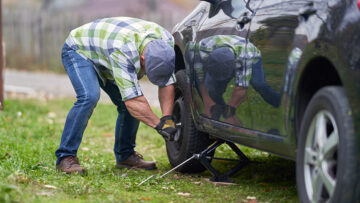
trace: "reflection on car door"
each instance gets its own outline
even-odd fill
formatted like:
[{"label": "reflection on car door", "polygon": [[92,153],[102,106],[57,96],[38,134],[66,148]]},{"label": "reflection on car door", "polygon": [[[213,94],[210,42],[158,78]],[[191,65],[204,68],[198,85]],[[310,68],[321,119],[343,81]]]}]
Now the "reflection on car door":
[{"label": "reflection on car door", "polygon": [[298,26],[299,22],[298,18],[299,10],[305,6],[310,1],[302,0],[281,0],[263,1],[259,4],[259,0],[251,0],[250,6],[261,5],[255,10],[256,14],[251,23],[249,36],[249,40],[261,53],[261,59],[257,63],[253,64],[252,69],[251,87],[249,88],[248,95],[250,105],[253,119],[253,129],[260,131],[278,135],[286,135],[285,120],[286,99],[288,95],[286,90],[290,64],[299,59],[302,52],[298,49],[294,43],[295,35],[295,31]]},{"label": "reflection on car door", "polygon": [[246,55],[247,38],[249,26],[244,16],[249,16],[253,13],[246,8],[246,1],[231,0],[229,1],[224,1],[219,7],[211,6],[209,14],[196,33],[195,39],[193,43],[188,43],[185,50],[185,60],[190,68],[188,73],[193,80],[192,95],[194,105],[197,113],[210,119],[244,127],[250,128],[252,123],[251,114],[246,98],[251,72],[248,70],[243,62]]}]

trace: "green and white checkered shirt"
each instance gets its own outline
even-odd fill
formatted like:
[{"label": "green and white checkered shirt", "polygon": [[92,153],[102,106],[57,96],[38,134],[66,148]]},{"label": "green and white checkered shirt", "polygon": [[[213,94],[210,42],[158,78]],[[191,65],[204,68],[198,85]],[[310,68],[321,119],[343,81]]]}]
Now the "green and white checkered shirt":
[{"label": "green and white checkered shirt", "polygon": [[[232,51],[235,57],[235,66],[236,64],[235,73],[235,85],[243,87],[248,87],[250,79],[251,79],[252,65],[256,63],[261,57],[261,53],[252,43],[248,42],[243,38],[235,35],[216,35],[204,39],[199,42],[196,51],[199,55],[197,57],[195,52],[195,57],[199,60],[195,60],[194,67],[195,72],[196,70],[197,78],[201,81],[205,80],[204,79],[203,65],[206,63],[208,57],[212,51],[218,48],[227,47]],[[192,49],[190,45],[187,49]]]},{"label": "green and white checkered shirt", "polygon": [[[167,42],[169,46],[174,47],[174,40],[171,34],[165,29],[155,23],[128,17],[116,17],[100,19],[84,25],[76,29],[72,30],[65,43],[78,52],[83,57],[91,61],[100,78],[105,82],[109,81],[118,85],[123,101],[125,101],[143,95],[138,81],[145,73],[141,71],[140,56],[146,44],[151,41],[157,39],[161,39]],[[175,80],[174,73],[166,85],[174,84]]]}]

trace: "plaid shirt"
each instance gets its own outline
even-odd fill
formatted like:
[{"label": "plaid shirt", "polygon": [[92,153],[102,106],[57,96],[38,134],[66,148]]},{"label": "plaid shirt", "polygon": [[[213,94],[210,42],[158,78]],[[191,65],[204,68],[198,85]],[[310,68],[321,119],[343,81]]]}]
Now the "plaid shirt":
[{"label": "plaid shirt", "polygon": [[[235,85],[243,87],[248,87],[250,79],[251,79],[252,65],[256,63],[261,57],[261,53],[252,43],[248,42],[243,38],[235,35],[216,35],[204,39],[199,42],[197,50],[198,50],[199,56],[193,56],[199,60],[195,60],[194,67],[197,77],[200,81],[204,81],[204,76],[203,67],[210,53],[214,50],[218,48],[224,47],[228,47],[233,53],[235,57]],[[190,49],[195,48],[190,45],[186,48]]]},{"label": "plaid shirt", "polygon": [[[66,41],[68,45],[79,53],[83,57],[91,61],[94,65],[96,71],[103,82],[110,81],[118,85],[123,101],[125,101],[143,95],[138,81],[145,73],[141,71],[140,56],[146,44],[152,40],[161,39],[165,41],[173,48],[174,42],[172,35],[166,30],[160,26],[154,23],[134,18],[124,17],[109,18],[99,19],[93,22],[84,25],[72,31]],[[175,80],[175,75],[173,74],[166,85],[174,84]]]}]

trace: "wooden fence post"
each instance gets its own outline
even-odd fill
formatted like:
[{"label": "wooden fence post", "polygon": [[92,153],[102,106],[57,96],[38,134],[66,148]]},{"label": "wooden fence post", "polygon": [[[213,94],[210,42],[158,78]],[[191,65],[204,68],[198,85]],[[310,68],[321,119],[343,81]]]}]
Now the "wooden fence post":
[{"label": "wooden fence post", "polygon": [[3,104],[4,98],[4,86],[3,81],[4,83],[3,76],[3,51],[2,34],[2,1],[0,0],[0,110],[3,110],[4,108],[4,102]]}]

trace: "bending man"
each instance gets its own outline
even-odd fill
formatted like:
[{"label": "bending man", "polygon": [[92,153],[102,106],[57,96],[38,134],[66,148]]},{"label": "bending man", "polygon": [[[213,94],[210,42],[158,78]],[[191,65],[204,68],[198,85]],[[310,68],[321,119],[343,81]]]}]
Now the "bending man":
[{"label": "bending man", "polygon": [[[143,160],[141,155],[134,151],[136,135],[140,121],[155,129],[167,140],[172,140],[176,131],[172,117],[172,112],[174,97],[174,85],[175,81],[174,70],[175,63],[174,42],[170,33],[160,26],[154,23],[138,19],[125,17],[100,19],[82,26],[72,31],[66,41],[62,50],[62,62],[71,81],[77,96],[77,100],[67,116],[59,148],[55,152],[57,157],[56,168],[61,171],[68,173],[76,172],[81,173],[86,171],[81,167],[76,155],[89,119],[98,101],[100,94],[100,87],[106,92],[117,107],[118,117],[116,122],[114,151],[116,159],[116,167],[151,169],[156,169],[156,163]],[[159,99],[163,116],[160,120],[152,111],[140,88],[138,81],[145,73],[151,82],[159,87]]]}]

